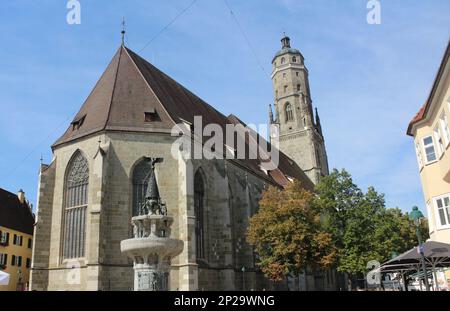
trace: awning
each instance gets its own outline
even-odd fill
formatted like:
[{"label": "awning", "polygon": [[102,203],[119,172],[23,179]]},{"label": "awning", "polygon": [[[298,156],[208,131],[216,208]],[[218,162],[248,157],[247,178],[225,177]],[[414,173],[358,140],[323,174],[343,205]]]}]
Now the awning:
[{"label": "awning", "polygon": [[[418,246],[392,259],[381,265],[377,270],[383,273],[388,272],[416,271],[419,271],[421,267],[421,257]],[[450,244],[432,241],[427,241],[422,245],[425,261],[427,267],[435,268],[450,267]]]}]

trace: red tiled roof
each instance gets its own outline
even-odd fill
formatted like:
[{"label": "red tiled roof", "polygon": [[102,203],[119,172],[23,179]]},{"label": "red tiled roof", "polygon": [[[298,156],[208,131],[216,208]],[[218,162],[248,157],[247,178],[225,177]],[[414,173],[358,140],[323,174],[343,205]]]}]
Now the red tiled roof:
[{"label": "red tiled roof", "polygon": [[414,123],[419,121],[423,118],[425,113],[426,103],[425,103],[416,114],[412,120],[411,119],[410,123]]},{"label": "red tiled roof", "polygon": [[450,52],[450,39],[445,52],[438,71],[435,78],[433,85],[427,100],[423,106],[422,106],[418,112],[410,122],[407,131],[407,135],[413,136],[412,129],[415,123],[419,122],[425,118],[427,114],[439,83],[444,73],[445,66],[449,60]]}]

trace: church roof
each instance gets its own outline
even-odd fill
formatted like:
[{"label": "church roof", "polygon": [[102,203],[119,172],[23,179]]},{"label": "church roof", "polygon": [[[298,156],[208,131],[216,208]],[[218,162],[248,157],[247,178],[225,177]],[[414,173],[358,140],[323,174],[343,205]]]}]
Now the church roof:
[{"label": "church roof", "polygon": [[[175,124],[185,122],[194,123],[194,116],[202,116],[203,125],[214,123],[220,125],[225,130],[226,124],[242,122],[235,117],[227,117],[141,57],[126,47],[122,45],[116,53],[112,60],[64,134],[53,144],[52,148],[101,131],[163,132],[169,133]],[[307,188],[312,188],[312,183],[298,166],[292,165],[286,160],[287,156],[280,152],[280,169],[291,177],[300,179]],[[283,184],[261,170],[259,160],[249,160],[233,160],[251,171],[283,186]],[[157,122],[147,122],[147,116],[157,118]]]},{"label": "church roof", "polygon": [[25,202],[21,203],[17,195],[1,188],[0,189],[0,227],[4,227],[24,233],[28,234],[33,235],[34,225],[34,216],[29,205]]}]

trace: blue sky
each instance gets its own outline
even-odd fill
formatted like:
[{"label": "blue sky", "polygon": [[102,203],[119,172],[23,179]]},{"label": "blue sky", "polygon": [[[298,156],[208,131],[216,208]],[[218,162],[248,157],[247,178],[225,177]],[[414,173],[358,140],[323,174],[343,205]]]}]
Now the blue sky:
[{"label": "blue sky", "polygon": [[39,160],[42,154],[45,164],[51,160],[51,144],[62,134],[98,79],[119,46],[122,15],[127,21],[127,45],[225,114],[234,113],[247,123],[263,123],[267,121],[267,106],[272,102],[273,92],[269,75],[273,55],[280,47],[281,34],[284,30],[291,38],[293,47],[300,49],[305,57],[310,76],[313,104],[319,108],[325,135],[330,167],[346,168],[360,187],[365,188],[371,185],[386,195],[387,205],[408,210],[414,205],[424,206],[412,139],[405,135],[407,124],[427,98],[450,34],[450,0],[396,0],[382,1],[382,25],[369,25],[366,21],[366,0],[268,0],[228,1],[255,50],[250,49],[223,0],[199,0],[140,53],[150,39],[190,4],[192,0],[151,1],[145,0],[81,0],[81,25],[67,25],[66,20],[66,0],[16,1],[0,1],[0,68],[0,187],[14,192],[23,187],[31,203],[36,201]]}]

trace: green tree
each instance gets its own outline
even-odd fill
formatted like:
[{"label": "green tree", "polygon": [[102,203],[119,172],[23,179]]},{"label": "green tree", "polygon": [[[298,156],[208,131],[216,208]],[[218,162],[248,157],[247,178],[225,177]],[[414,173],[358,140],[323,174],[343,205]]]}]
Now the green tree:
[{"label": "green tree", "polygon": [[283,190],[275,187],[270,187],[263,194],[258,212],[251,218],[247,233],[247,240],[255,249],[259,256],[259,266],[266,276],[275,281],[280,281],[290,274],[297,274],[304,270],[307,266],[323,268],[329,267],[334,261],[336,253],[331,234],[323,230],[321,222],[320,211],[314,203],[314,195],[301,187],[299,182],[295,181]]},{"label": "green tree", "polygon": [[347,221],[342,240],[342,247],[339,251],[338,270],[347,272],[352,275],[361,274],[365,274],[367,263],[372,260],[382,261],[383,259],[379,251],[379,244],[376,233],[379,228],[381,218],[385,210],[385,204],[384,195],[377,193],[371,186],[361,200],[347,212]]},{"label": "green tree", "polygon": [[[378,251],[381,257],[381,262],[389,260],[393,252],[402,253],[418,245],[418,242],[416,234],[416,228],[409,218],[408,213],[404,213],[398,208],[392,208],[390,209],[386,209],[380,219],[379,219],[374,238],[377,241]],[[427,221],[423,221],[420,228],[424,242],[429,236]]]},{"label": "green tree", "polygon": [[[418,244],[415,232],[415,228],[408,218],[408,214],[403,214],[400,209],[386,209],[384,195],[377,192],[373,187],[369,187],[366,193],[362,192],[353,182],[350,174],[344,170],[334,170],[331,174],[322,178],[316,188],[316,206],[321,210],[327,231],[333,233],[333,240],[338,249],[335,264],[338,271],[349,273],[352,279],[355,275],[367,273],[366,266],[369,261],[376,260],[382,263],[390,259],[392,252],[403,253]],[[423,237],[427,236],[425,224],[422,229]]]},{"label": "green tree", "polygon": [[342,249],[344,245],[344,237],[350,215],[357,207],[363,199],[363,193],[354,183],[349,173],[344,170],[340,171],[334,169],[330,175],[322,177],[320,182],[316,186],[315,190],[317,195],[316,200],[316,204],[321,210],[323,222],[328,231],[332,233],[335,245],[340,249]]}]

